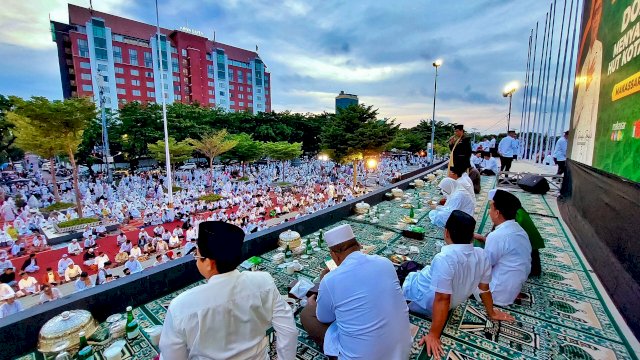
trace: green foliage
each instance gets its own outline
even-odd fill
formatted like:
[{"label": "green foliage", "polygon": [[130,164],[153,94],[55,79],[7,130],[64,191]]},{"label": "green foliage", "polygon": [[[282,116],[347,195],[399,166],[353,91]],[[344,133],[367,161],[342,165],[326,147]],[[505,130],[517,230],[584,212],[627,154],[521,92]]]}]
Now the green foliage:
[{"label": "green foliage", "polygon": [[377,120],[377,110],[374,110],[372,106],[361,105],[352,105],[343,109],[339,109],[337,114],[329,121],[321,135],[321,147],[324,149],[336,160],[343,163],[356,160],[361,159],[366,155],[374,155],[382,152],[394,138],[398,130],[399,126],[395,125],[393,121],[381,120]]},{"label": "green foliage", "polygon": [[236,181],[245,182],[249,180],[249,178],[245,176],[235,179]]},{"label": "green foliage", "polygon": [[292,184],[289,182],[282,181],[274,183],[278,186],[283,187],[289,186]]},{"label": "green foliage", "polygon": [[131,102],[124,105],[119,111],[119,122],[115,124],[114,135],[110,137],[110,141],[118,143],[126,157],[130,160],[134,161],[149,155],[147,144],[152,144],[163,139],[163,127],[161,106],[156,104],[143,104],[136,102]]},{"label": "green foliage", "polygon": [[0,95],[0,162],[5,162],[11,159],[17,159],[23,156],[22,150],[15,146],[14,143],[16,138],[13,132],[15,125],[7,119],[7,113],[12,110],[14,101],[10,98],[5,97],[4,95]]},{"label": "green foliage", "polygon": [[213,160],[218,156],[229,151],[237,145],[239,141],[234,139],[229,139],[229,135],[225,128],[219,131],[206,134],[201,140],[187,139],[189,143],[193,146],[194,150],[201,153],[209,159],[210,167],[212,170],[213,164]]},{"label": "green foliage", "polygon": [[56,202],[48,206],[43,209],[44,211],[49,212],[63,210],[71,208],[73,208],[75,205],[71,203],[60,202]]},{"label": "green foliage", "polygon": [[[178,142],[172,137],[169,137],[169,153],[170,161],[173,166],[190,158],[194,150],[189,140],[185,140]],[[166,158],[165,151],[165,144],[163,140],[159,140],[155,143],[147,145],[150,155],[160,162],[165,162]]]},{"label": "green foliage", "polygon": [[25,200],[21,194],[17,194],[14,199],[16,207],[18,208],[22,208],[23,207],[27,204]]},{"label": "green foliage", "polygon": [[282,161],[290,160],[294,159],[298,157],[303,153],[301,149],[302,145],[301,143],[275,142],[269,142],[264,145],[265,149],[265,154],[272,159]]},{"label": "green foliage", "polygon": [[73,219],[71,220],[58,223],[57,225],[59,228],[63,228],[92,223],[99,222],[99,219],[90,217],[91,218],[81,218]]},{"label": "green foliage", "polygon": [[223,199],[223,197],[217,194],[207,194],[209,195],[205,195],[198,198],[198,200],[208,202],[214,202]]},{"label": "green foliage", "polygon": [[240,133],[242,134],[230,135],[229,134],[228,139],[236,142],[236,145],[222,156],[223,159],[233,159],[242,162],[251,162],[260,159],[264,153],[264,144],[261,142],[253,140],[252,136],[245,133]]},{"label": "green foliage", "polygon": [[182,190],[182,187],[176,186],[172,186],[172,192],[178,192]]},{"label": "green foliage", "polygon": [[390,150],[395,149],[409,151],[414,152],[414,153],[427,148],[427,142],[421,137],[419,133],[414,132],[410,129],[399,129],[396,135],[392,141],[386,146],[386,150]]}]

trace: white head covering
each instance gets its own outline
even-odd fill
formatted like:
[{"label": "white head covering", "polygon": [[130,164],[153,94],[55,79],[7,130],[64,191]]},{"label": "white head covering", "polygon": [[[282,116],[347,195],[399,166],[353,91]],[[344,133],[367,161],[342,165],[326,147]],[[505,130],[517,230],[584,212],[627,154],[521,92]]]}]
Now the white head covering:
[{"label": "white head covering", "polygon": [[441,181],[438,186],[446,195],[450,195],[456,190],[458,186],[457,182],[453,179],[446,177],[441,180]]},{"label": "white head covering", "polygon": [[350,225],[349,224],[345,224],[334,228],[328,231],[325,235],[325,239],[328,246],[331,247],[340,244],[349,240],[355,239],[355,236]]}]

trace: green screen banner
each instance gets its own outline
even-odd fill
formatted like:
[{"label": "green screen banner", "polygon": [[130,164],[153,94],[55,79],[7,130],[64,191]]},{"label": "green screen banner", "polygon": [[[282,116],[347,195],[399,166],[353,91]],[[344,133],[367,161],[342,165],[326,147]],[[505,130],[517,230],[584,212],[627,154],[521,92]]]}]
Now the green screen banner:
[{"label": "green screen banner", "polygon": [[640,0],[585,0],[581,36],[580,36],[571,128],[570,158],[574,160],[640,183]]}]

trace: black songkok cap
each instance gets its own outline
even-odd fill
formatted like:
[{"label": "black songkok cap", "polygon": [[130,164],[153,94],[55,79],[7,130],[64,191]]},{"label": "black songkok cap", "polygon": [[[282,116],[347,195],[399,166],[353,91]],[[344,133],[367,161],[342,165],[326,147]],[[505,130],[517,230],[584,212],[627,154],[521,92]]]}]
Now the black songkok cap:
[{"label": "black songkok cap", "polygon": [[454,126],[454,129],[457,130],[464,130],[464,126],[462,124],[458,124]]},{"label": "black songkok cap", "polygon": [[245,235],[242,229],[232,224],[221,221],[207,221],[199,224],[197,244],[201,256],[205,258],[215,260],[219,273],[231,271],[237,267],[242,261],[242,247]]}]

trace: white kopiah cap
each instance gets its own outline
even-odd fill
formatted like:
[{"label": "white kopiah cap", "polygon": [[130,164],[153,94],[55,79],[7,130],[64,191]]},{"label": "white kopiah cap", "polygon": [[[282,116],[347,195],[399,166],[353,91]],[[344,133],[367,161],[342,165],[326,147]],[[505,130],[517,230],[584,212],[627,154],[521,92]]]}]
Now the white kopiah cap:
[{"label": "white kopiah cap", "polygon": [[334,228],[326,232],[325,236],[326,244],[330,247],[340,244],[349,240],[355,239],[355,236],[350,225],[346,224]]}]

